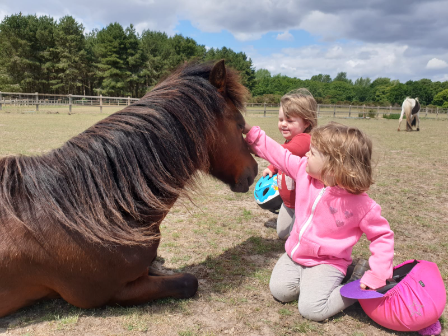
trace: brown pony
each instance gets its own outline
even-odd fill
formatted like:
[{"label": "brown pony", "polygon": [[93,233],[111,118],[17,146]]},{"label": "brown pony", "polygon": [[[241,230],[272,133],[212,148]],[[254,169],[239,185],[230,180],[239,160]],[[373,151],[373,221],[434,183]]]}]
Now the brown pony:
[{"label": "brown pony", "polygon": [[257,173],[257,165],[242,137],[245,122],[241,112],[247,91],[240,83],[236,72],[225,67],[224,60],[214,64],[191,63],[182,66],[137,102],[106,118],[68,141],[61,147],[39,157],[11,156],[0,158],[0,316],[4,316],[42,299],[61,297],[77,307],[88,308],[111,304],[132,305],[166,297],[187,298],[194,295],[198,286],[197,278],[190,274],[163,275],[151,269],[150,265],[156,257],[160,238],[159,225],[185,187],[193,185],[198,171],[206,172],[226,183],[234,192],[247,192]]}]

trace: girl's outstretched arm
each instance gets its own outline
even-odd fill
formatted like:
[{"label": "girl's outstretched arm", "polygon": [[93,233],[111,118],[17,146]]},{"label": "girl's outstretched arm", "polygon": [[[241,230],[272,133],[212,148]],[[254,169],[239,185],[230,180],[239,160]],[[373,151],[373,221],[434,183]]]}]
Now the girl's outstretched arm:
[{"label": "girl's outstretched arm", "polygon": [[[246,131],[246,141],[255,154],[268,161],[276,167],[284,172],[293,179],[296,179],[299,169],[299,165],[301,161],[300,157],[294,155],[288,150],[266,135],[265,132],[258,127],[252,127],[246,123],[243,132],[244,134]],[[305,157],[302,163],[306,165],[306,159]]]}]

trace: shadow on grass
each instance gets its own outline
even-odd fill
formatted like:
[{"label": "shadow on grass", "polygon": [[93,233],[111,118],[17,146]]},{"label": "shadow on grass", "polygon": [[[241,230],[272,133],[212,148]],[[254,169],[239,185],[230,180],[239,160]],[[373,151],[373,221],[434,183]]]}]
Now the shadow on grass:
[{"label": "shadow on grass", "polygon": [[[188,272],[193,274],[200,280],[200,289],[203,296],[219,293],[224,293],[239,287],[245,279],[252,277],[264,284],[268,283],[272,269],[267,267],[267,260],[278,257],[284,250],[284,241],[276,239],[266,239],[259,237],[250,237],[245,241],[233,247],[214,257],[207,257],[205,261],[178,269],[169,269],[160,264],[160,257],[155,265],[160,271],[168,273],[179,272]],[[189,300],[164,299],[153,301],[136,307],[125,307],[109,306],[92,309],[81,309],[71,305],[62,299],[58,299],[41,301],[31,306],[21,309],[13,314],[0,319],[0,333],[10,329],[32,325],[47,321],[57,323],[57,329],[63,330],[66,325],[75,324],[80,317],[94,317],[103,318],[113,316],[138,316],[144,314],[182,313],[188,309],[188,303],[197,299],[197,295]],[[208,285],[202,290],[201,283],[205,281]]]}]

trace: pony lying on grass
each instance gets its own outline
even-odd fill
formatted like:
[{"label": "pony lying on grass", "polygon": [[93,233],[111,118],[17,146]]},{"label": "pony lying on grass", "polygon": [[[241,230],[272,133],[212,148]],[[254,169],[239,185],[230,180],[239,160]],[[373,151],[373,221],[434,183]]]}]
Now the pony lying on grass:
[{"label": "pony lying on grass", "polygon": [[191,63],[182,66],[137,102],[106,118],[68,141],[61,147],[41,156],[7,156],[0,159],[0,316],[4,316],[42,299],[61,297],[76,307],[89,308],[110,304],[133,305],[164,297],[187,298],[194,295],[198,286],[197,278],[184,272],[165,276],[151,269],[151,263],[156,258],[160,237],[159,226],[171,207],[186,188],[193,186],[198,171],[208,173],[227,184],[236,192],[247,192],[257,173],[257,165],[242,136],[245,121],[241,113],[247,93],[236,72],[225,67],[224,60],[214,64]]},{"label": "pony lying on grass", "polygon": [[407,98],[403,101],[401,114],[399,120],[398,132],[399,130],[400,132],[400,127],[404,114],[406,115],[406,131],[413,131],[413,126],[417,126],[416,130],[419,131],[419,118],[420,104],[418,98],[414,98],[406,97]]}]

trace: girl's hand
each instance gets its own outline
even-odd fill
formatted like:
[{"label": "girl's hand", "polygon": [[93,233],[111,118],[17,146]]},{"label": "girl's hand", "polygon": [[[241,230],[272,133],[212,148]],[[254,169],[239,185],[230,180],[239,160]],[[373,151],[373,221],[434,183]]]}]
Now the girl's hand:
[{"label": "girl's hand", "polygon": [[264,177],[269,174],[270,178],[271,177],[273,176],[273,172],[268,168],[267,168],[263,171],[262,176]]},{"label": "girl's hand", "polygon": [[246,122],[243,130],[243,134],[247,134],[250,130],[252,127],[253,126],[251,126]]},{"label": "girl's hand", "polygon": [[365,284],[361,283],[360,284],[360,288],[364,290],[368,288]]}]

